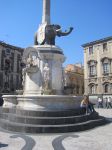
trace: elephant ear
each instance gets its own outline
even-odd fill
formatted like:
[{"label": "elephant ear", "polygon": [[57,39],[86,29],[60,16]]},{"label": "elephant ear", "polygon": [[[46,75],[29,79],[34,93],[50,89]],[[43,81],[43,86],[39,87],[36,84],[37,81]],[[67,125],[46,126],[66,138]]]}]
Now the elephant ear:
[{"label": "elephant ear", "polygon": [[61,29],[61,26],[57,24],[55,25],[54,25],[56,29]]}]

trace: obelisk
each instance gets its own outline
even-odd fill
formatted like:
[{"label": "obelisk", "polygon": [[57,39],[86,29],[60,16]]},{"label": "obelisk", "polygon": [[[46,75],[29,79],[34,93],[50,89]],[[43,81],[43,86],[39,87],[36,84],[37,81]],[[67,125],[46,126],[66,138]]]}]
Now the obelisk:
[{"label": "obelisk", "polygon": [[66,29],[64,33],[61,29],[61,26],[56,24],[51,24],[50,17],[50,0],[43,0],[43,10],[42,19],[42,23],[40,24],[38,29],[36,33],[35,34],[34,41],[34,45],[55,45],[55,40],[56,36],[60,37],[62,36],[66,36],[70,34],[72,32],[73,28],[71,26],[68,31]]},{"label": "obelisk", "polygon": [[43,10],[42,23],[45,24],[43,23],[50,24],[50,0],[43,0]]}]

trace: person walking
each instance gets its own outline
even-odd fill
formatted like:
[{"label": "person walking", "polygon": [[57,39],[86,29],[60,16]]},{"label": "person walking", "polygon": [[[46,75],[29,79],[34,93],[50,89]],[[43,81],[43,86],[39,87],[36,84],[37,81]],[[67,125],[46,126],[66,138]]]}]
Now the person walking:
[{"label": "person walking", "polygon": [[112,108],[111,99],[111,97],[108,97],[107,100],[107,109],[110,108]]},{"label": "person walking", "polygon": [[109,98],[105,97],[105,108],[107,108],[107,103],[108,99]]},{"label": "person walking", "polygon": [[103,108],[103,99],[100,97],[98,97],[98,108]]}]

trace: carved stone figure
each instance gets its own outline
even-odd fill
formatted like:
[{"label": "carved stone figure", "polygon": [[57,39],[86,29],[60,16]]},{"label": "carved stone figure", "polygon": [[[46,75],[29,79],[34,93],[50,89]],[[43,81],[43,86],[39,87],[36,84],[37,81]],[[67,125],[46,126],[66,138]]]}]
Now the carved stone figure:
[{"label": "carved stone figure", "polygon": [[26,61],[26,65],[28,69],[29,68],[33,66],[33,59],[31,55],[29,53],[29,56]]},{"label": "carved stone figure", "polygon": [[26,59],[26,68],[24,70],[26,69],[26,72],[30,73],[31,72],[37,72],[39,68],[38,65],[38,58],[36,53],[32,52],[30,53],[29,53],[28,57]]},{"label": "carved stone figure", "polygon": [[25,80],[26,70],[26,68],[23,68],[22,71],[22,85],[24,89]]},{"label": "carved stone figure", "polygon": [[47,90],[49,89],[49,85],[50,75],[50,70],[48,66],[48,63],[46,63],[44,69],[43,68],[43,73],[44,85],[44,89]]},{"label": "carved stone figure", "polygon": [[24,66],[23,64],[22,75],[22,84],[24,88],[25,80],[26,73],[29,73],[27,74],[37,72],[39,70],[38,61],[38,57],[36,56],[38,56],[36,52],[30,52],[27,57],[23,59],[23,62]]},{"label": "carved stone figure", "polygon": [[37,33],[35,34],[34,43],[36,45],[38,45],[38,43],[41,45],[47,44],[51,45],[55,45],[55,40],[56,36],[61,37],[62,36],[66,36],[72,32],[73,28],[71,26],[67,32],[66,29],[64,33],[61,29],[61,26],[60,25],[56,25],[52,24],[54,25],[46,25],[45,29],[45,33],[41,33],[46,35],[43,36],[45,37],[41,43],[37,41],[40,41],[37,36],[38,34]]}]

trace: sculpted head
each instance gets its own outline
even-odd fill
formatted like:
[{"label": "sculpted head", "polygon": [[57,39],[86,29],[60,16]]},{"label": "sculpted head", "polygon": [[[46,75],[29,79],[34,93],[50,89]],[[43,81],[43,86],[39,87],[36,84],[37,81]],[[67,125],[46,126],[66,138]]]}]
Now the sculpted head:
[{"label": "sculpted head", "polygon": [[45,67],[48,67],[48,63],[45,63]]}]

